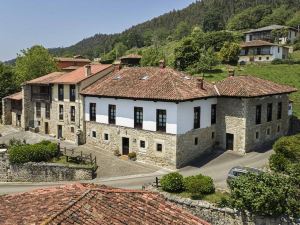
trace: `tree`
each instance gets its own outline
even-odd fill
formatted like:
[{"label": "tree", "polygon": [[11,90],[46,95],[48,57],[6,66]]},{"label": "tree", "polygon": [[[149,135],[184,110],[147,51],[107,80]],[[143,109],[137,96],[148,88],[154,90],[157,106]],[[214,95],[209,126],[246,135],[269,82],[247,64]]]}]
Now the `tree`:
[{"label": "tree", "polygon": [[190,26],[186,23],[188,22],[183,21],[179,23],[175,30],[174,34],[174,38],[175,40],[179,40],[183,38],[184,37],[188,36],[190,34],[191,30]]},{"label": "tree", "polygon": [[220,10],[218,9],[210,9],[212,10],[208,10],[204,15],[202,28],[203,27],[204,32],[214,31],[218,31],[223,29],[224,28],[224,24],[222,18],[222,14]]},{"label": "tree", "polygon": [[150,47],[143,51],[142,56],[143,56],[141,61],[141,65],[144,66],[158,66],[160,60],[165,59],[165,58],[161,49],[153,47]]},{"label": "tree", "polygon": [[222,62],[229,63],[237,63],[239,57],[240,49],[240,45],[238,43],[230,42],[225,42],[219,53],[220,58]]},{"label": "tree", "polygon": [[283,28],[281,29],[273,30],[271,33],[272,37],[276,43],[278,43],[280,38],[287,38],[289,33],[289,30],[285,28]]},{"label": "tree", "polygon": [[23,83],[25,81],[33,79],[47,74],[53,72],[57,70],[57,66],[55,61],[54,59],[50,54],[47,49],[46,49],[42,46],[36,45],[29,49],[23,50],[22,49],[21,54],[18,55],[16,62],[15,71],[17,82],[19,84]]},{"label": "tree", "polygon": [[290,17],[293,13],[293,11],[289,9],[286,5],[284,5],[280,7],[273,10],[272,13],[263,18],[259,23],[259,27],[262,27],[274,24],[285,24],[286,22]]},{"label": "tree", "polygon": [[294,15],[287,23],[288,26],[292,26],[293,27],[298,28],[299,25],[300,27],[300,11],[297,11]]},{"label": "tree", "polygon": [[123,42],[119,42],[115,44],[114,49],[116,54],[116,58],[118,58],[124,55],[127,50],[128,50],[127,46],[122,43]]}]

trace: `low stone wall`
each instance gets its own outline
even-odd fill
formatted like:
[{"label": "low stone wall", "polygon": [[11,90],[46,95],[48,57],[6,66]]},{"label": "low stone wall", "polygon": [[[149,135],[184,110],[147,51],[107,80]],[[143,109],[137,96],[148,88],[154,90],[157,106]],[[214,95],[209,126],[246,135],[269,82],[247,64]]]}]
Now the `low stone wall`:
[{"label": "low stone wall", "polygon": [[52,163],[24,163],[26,164],[14,165],[10,165],[10,169],[8,171],[8,177],[7,181],[10,182],[47,182],[66,181],[70,181],[89,180],[93,179],[93,175],[94,173],[92,169],[85,168],[81,168]]},{"label": "low stone wall", "polygon": [[[300,221],[296,222],[288,218],[275,218],[259,216],[256,216],[249,213],[242,213],[239,211],[228,208],[220,208],[216,207],[210,203],[205,201],[197,200],[192,200],[187,198],[183,198],[175,195],[164,192],[161,192],[165,197],[168,200],[174,203],[180,207],[185,209],[204,220],[205,220],[213,225],[276,225],[274,224],[281,225],[299,225]],[[156,189],[150,188],[146,188],[152,191]]]}]

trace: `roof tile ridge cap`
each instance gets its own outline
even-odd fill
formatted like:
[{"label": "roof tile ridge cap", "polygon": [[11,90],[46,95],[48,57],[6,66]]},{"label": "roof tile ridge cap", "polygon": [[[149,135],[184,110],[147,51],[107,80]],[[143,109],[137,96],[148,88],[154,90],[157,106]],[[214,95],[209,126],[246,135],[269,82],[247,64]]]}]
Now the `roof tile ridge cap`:
[{"label": "roof tile ridge cap", "polygon": [[221,95],[218,88],[216,84],[213,84],[213,86],[218,96],[222,96]]},{"label": "roof tile ridge cap", "polygon": [[51,216],[43,222],[42,221],[41,225],[46,225],[48,224],[60,215],[67,211],[69,209],[73,206],[78,202],[84,198],[84,197],[88,195],[87,194],[91,192],[92,189],[88,189],[88,190],[84,192],[81,196],[76,199],[68,205],[58,212]]}]

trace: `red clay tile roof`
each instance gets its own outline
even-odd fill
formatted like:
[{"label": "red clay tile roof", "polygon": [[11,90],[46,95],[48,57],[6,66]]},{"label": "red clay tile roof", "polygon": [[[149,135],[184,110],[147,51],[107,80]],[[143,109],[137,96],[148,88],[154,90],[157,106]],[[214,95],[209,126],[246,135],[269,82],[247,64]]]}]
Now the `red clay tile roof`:
[{"label": "red clay tile roof", "polygon": [[103,186],[88,184],[74,184],[65,186],[38,190],[27,193],[0,196],[0,218],[1,224],[63,224],[67,225],[72,224],[149,224],[157,225],[159,224],[198,225],[209,225],[208,223],[171,203],[166,201],[164,197],[157,193],[141,191],[114,189]]},{"label": "red clay tile roof", "polygon": [[131,54],[124,56],[119,59],[130,59],[135,58],[133,59],[137,58],[135,59],[140,59],[143,57],[141,55],[135,54]]},{"label": "red clay tile roof", "polygon": [[[72,84],[75,84],[80,82],[86,79],[87,78],[85,75],[85,67],[81,67],[77,69],[68,73],[66,73],[63,75],[59,77],[57,77],[57,79],[52,80],[50,83]],[[91,70],[92,74],[91,76],[96,74],[107,69],[113,65],[109,64],[91,64]]]},{"label": "red clay tile roof", "polygon": [[25,82],[25,84],[49,84],[50,82],[63,75],[66,72],[55,72],[48,74],[44,76],[38,78]]},{"label": "red clay tile roof", "polygon": [[82,91],[81,93],[85,95],[111,97],[157,100],[176,101],[181,101],[204,98],[216,96],[216,93],[212,84],[204,81],[204,89],[200,88],[199,80],[196,78],[170,68],[166,68],[162,69],[157,67],[132,67],[126,68],[114,72],[104,77]]},{"label": "red clay tile roof", "polygon": [[267,41],[259,40],[254,40],[252,41],[240,43],[242,44],[240,45],[242,48],[247,47],[252,47],[267,46],[278,46],[278,44],[272,43]]},{"label": "red clay tile roof", "polygon": [[56,57],[55,60],[60,62],[64,61],[65,62],[92,62],[88,59],[82,58],[75,57],[77,58],[58,57]]},{"label": "red clay tile roof", "polygon": [[5,97],[4,99],[18,100],[22,100],[23,96],[22,97],[22,92],[19,92],[15,93],[11,95]]},{"label": "red clay tile roof", "polygon": [[271,95],[289,93],[297,91],[297,89],[290,86],[278,84],[267,80],[261,79],[257,77],[251,76],[232,76],[226,78],[223,80],[216,83],[216,87],[220,96],[243,97],[254,97]]}]

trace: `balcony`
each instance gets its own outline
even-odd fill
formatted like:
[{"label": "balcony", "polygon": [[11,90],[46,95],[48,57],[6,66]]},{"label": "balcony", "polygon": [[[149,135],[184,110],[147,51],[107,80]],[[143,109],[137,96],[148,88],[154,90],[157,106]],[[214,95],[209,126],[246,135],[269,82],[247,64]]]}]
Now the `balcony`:
[{"label": "balcony", "polygon": [[31,98],[34,101],[51,101],[51,87],[47,85],[34,85],[33,87],[32,85]]},{"label": "balcony", "polygon": [[32,93],[32,97],[31,95],[33,101],[51,101],[51,95],[48,93]]}]

